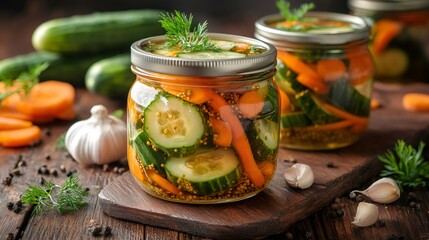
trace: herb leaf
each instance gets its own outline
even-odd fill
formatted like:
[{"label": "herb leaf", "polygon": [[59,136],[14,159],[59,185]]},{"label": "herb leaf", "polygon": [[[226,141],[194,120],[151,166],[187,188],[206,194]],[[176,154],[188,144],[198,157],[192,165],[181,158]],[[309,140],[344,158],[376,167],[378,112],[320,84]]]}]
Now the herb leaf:
[{"label": "herb leaf", "polygon": [[297,21],[303,17],[308,11],[312,10],[315,6],[313,3],[308,3],[302,4],[299,8],[292,11],[290,9],[290,3],[285,1],[286,0],[277,0],[276,5],[279,10],[284,17],[286,21]]},{"label": "herb leaf", "polygon": [[54,210],[56,210],[63,214],[78,210],[87,204],[87,200],[86,197],[88,192],[84,188],[79,185],[78,181],[77,174],[74,174],[67,178],[62,186],[56,185],[48,181],[44,182],[44,189],[38,186],[32,185],[26,190],[21,198],[22,203],[31,204],[35,206],[33,211],[35,214],[39,214]]},{"label": "herb leaf", "polygon": [[422,142],[420,142],[417,150],[412,147],[411,145],[407,145],[403,140],[398,140],[394,148],[394,151],[389,150],[383,155],[378,156],[379,160],[384,163],[384,170],[379,174],[382,176],[388,176],[392,177],[401,188],[406,187],[424,187],[429,186],[429,161],[425,161],[423,155],[423,151],[425,144]]},{"label": "herb leaf", "polygon": [[200,23],[195,27],[191,33],[191,28],[193,17],[190,13],[189,18],[183,13],[175,10],[175,14],[167,13],[161,13],[161,18],[160,22],[163,28],[166,30],[167,40],[164,47],[178,47],[184,52],[211,51],[219,51],[220,49],[208,38],[207,27],[207,21]]}]

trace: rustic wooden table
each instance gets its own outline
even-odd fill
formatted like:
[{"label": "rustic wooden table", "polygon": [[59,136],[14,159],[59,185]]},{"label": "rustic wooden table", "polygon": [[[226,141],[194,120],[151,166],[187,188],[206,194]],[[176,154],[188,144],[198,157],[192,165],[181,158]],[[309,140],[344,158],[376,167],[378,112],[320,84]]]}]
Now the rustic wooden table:
[{"label": "rustic wooden table", "polygon": [[[119,178],[121,174],[114,170],[116,165],[111,165],[107,170],[102,167],[85,167],[78,164],[71,159],[64,150],[55,150],[55,142],[59,136],[65,132],[72,122],[57,122],[47,125],[40,125],[44,132],[42,144],[36,147],[21,148],[17,149],[0,148],[0,180],[4,179],[18,167],[20,161],[25,161],[27,165],[19,167],[20,173],[13,177],[10,185],[0,184],[0,238],[5,239],[99,239],[92,235],[91,226],[98,225],[112,228],[112,234],[107,238],[114,239],[205,239],[203,234],[196,234],[192,235],[183,231],[170,230],[168,226],[175,223],[166,223],[164,228],[118,219],[105,214],[100,205],[99,194],[106,186]],[[429,192],[425,189],[415,190],[417,205],[410,206],[405,193],[399,202],[388,205],[380,205],[380,221],[374,226],[363,228],[358,228],[351,225],[358,203],[354,200],[349,198],[347,193],[353,189],[363,189],[370,184],[375,177],[374,170],[367,170],[372,174],[362,174],[360,181],[345,182],[341,184],[337,193],[325,197],[323,206],[304,215],[297,216],[291,225],[285,226],[286,230],[280,234],[266,236],[267,239],[425,239],[429,239]],[[53,212],[43,215],[33,215],[31,206],[24,205],[20,212],[7,209],[8,202],[16,203],[29,184],[39,184],[42,178],[57,183],[62,183],[69,171],[77,171],[80,182],[83,186],[89,188],[88,205],[80,211],[65,215]],[[15,21],[0,21],[0,28],[9,33],[0,36],[0,60],[15,55],[32,51],[31,45],[28,40],[33,28],[38,22],[29,22],[27,18],[16,18]],[[111,111],[125,107],[123,103],[111,101],[87,92],[83,89],[78,89],[75,105],[81,119],[87,118],[91,107],[96,104],[103,104]],[[429,121],[427,114],[411,114],[409,125],[425,126]],[[38,174],[38,169],[45,165],[49,169],[59,169],[64,165],[66,172],[58,171],[58,176]],[[333,214],[333,205],[340,206],[340,214]],[[397,126],[402,126],[403,122],[393,120],[390,124]],[[124,168],[127,172],[127,164],[118,164],[118,168]],[[429,86],[425,86],[419,90],[429,92]],[[38,17],[40,22],[50,16]],[[249,32],[245,29],[241,29],[243,35]],[[364,183],[360,186],[356,186],[356,182]],[[329,168],[323,174],[330,174]],[[331,169],[333,174],[339,169]],[[27,28],[21,28],[28,23]],[[377,96],[382,97],[382,92]],[[390,139],[393,144],[395,139]],[[60,16],[59,14],[50,17]]]}]

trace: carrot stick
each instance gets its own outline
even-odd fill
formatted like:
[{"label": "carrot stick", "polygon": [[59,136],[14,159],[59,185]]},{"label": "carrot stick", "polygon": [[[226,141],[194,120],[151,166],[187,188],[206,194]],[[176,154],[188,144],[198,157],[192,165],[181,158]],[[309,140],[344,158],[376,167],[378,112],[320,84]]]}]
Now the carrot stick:
[{"label": "carrot stick", "polygon": [[253,118],[257,116],[262,110],[264,105],[264,98],[260,96],[260,95],[257,90],[253,90],[251,91],[246,92],[239,98],[238,102],[238,106],[243,116],[247,118]]},{"label": "carrot stick", "polygon": [[316,125],[300,128],[302,129],[316,131],[322,131],[337,130],[345,128],[353,125],[354,123],[354,122],[347,120],[343,120],[345,121],[342,121],[331,123],[320,125]]},{"label": "carrot stick", "polygon": [[253,184],[258,187],[262,187],[265,183],[264,177],[261,171],[257,165],[252,152],[248,139],[242,126],[238,118],[234,113],[231,108],[225,100],[219,94],[213,93],[213,97],[208,103],[215,111],[219,113],[221,118],[230,125],[232,132],[233,139],[232,144],[238,155],[243,167],[244,171],[251,182]]},{"label": "carrot stick", "polygon": [[413,93],[406,93],[408,94],[404,94],[402,101],[403,105],[404,108],[409,111],[420,112],[424,112],[429,111],[429,94]]},{"label": "carrot stick", "polygon": [[154,182],[160,187],[165,190],[173,194],[178,195],[181,193],[181,192],[182,191],[172,184],[166,179],[154,171],[152,170],[146,170],[147,173],[150,179]]},{"label": "carrot stick", "polygon": [[213,142],[217,145],[225,147],[229,147],[231,145],[232,141],[232,134],[231,129],[228,124],[220,120],[213,117],[212,116],[209,120],[214,132],[214,135]]},{"label": "carrot stick", "polygon": [[18,119],[3,117],[0,116],[0,130],[11,130],[15,129],[24,128],[32,126],[32,122]]},{"label": "carrot stick", "polygon": [[382,19],[375,23],[375,24],[373,28],[375,32],[374,40],[372,46],[373,49],[375,54],[379,54],[386,48],[393,38],[395,38],[401,31],[403,27],[403,25],[399,22],[392,20],[386,19]]},{"label": "carrot stick", "polygon": [[321,60],[316,63],[316,70],[319,75],[326,81],[333,81],[338,79],[345,75],[346,71],[346,67],[342,60],[336,59],[323,59],[325,60]]},{"label": "carrot stick", "polygon": [[143,172],[138,161],[139,161],[136,156],[135,151],[130,143],[129,145],[128,143],[127,153],[127,157],[129,169],[133,176],[138,180],[142,182],[146,181],[146,177]]},{"label": "carrot stick", "polygon": [[29,127],[19,129],[9,130],[4,130],[0,131],[0,145],[4,146],[5,147],[18,147],[27,146],[41,139],[41,131],[39,127],[34,125]]},{"label": "carrot stick", "polygon": [[268,161],[265,161],[261,163],[260,162],[259,166],[262,172],[265,177],[266,178],[270,178],[273,174],[275,170],[275,165],[272,163]]},{"label": "carrot stick", "polygon": [[370,109],[373,110],[377,109],[381,107],[381,103],[376,99],[371,99],[370,104]]},{"label": "carrot stick", "polygon": [[357,123],[365,124],[368,122],[368,118],[366,117],[362,117],[354,115],[336,107],[332,105],[325,103],[323,105],[324,108],[333,114],[340,118],[341,118]]},{"label": "carrot stick", "polygon": [[192,103],[199,104],[201,104],[208,101],[211,97],[210,95],[212,92],[209,88],[201,87],[176,86],[167,84],[161,84],[162,89],[167,92],[171,94],[179,97],[183,99]]},{"label": "carrot stick", "polygon": [[315,70],[297,57],[289,53],[282,51],[278,51],[277,56],[283,63],[299,75],[304,75],[307,77],[301,77],[306,81],[301,82],[298,77],[298,81],[302,84],[309,88],[318,93],[324,93],[328,90],[324,83],[322,78],[318,74]]},{"label": "carrot stick", "polygon": [[288,112],[288,109],[290,105],[290,100],[286,93],[283,90],[279,89],[278,92],[279,90],[280,101],[280,105],[281,113],[285,113]]}]

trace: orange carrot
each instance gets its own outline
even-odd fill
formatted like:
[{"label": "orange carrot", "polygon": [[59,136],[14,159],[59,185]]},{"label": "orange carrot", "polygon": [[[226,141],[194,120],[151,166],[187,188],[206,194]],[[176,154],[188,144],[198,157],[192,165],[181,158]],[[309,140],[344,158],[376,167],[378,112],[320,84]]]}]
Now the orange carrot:
[{"label": "orange carrot", "polygon": [[365,82],[369,80],[373,77],[375,71],[373,59],[369,51],[365,48],[354,49],[347,52],[346,55],[349,60],[349,65],[350,81],[352,85],[357,85]]},{"label": "orange carrot", "polygon": [[41,139],[41,131],[39,127],[34,125],[29,127],[11,130],[4,130],[0,131],[0,145],[4,146],[5,147],[20,147],[27,146]]},{"label": "orange carrot", "polygon": [[214,135],[213,142],[217,145],[225,147],[229,147],[231,145],[232,141],[232,134],[231,129],[228,124],[220,120],[213,117],[212,116],[209,120],[214,132]]},{"label": "orange carrot", "polygon": [[429,111],[429,94],[415,93],[406,93],[408,94],[404,94],[402,101],[403,105],[404,108],[409,111],[420,112],[424,112]]},{"label": "orange carrot", "polygon": [[305,75],[305,77],[301,77],[301,80],[305,80],[302,83],[298,77],[297,79],[300,83],[318,93],[324,93],[328,90],[323,81],[323,80],[313,68],[305,63],[297,57],[289,53],[282,51],[278,51],[277,56],[283,63],[299,75]]},{"label": "orange carrot", "polygon": [[127,157],[129,169],[133,176],[138,180],[142,182],[143,182],[147,179],[146,178],[142,170],[138,161],[139,161],[136,156],[135,151],[131,145],[132,144],[128,144],[127,153]]},{"label": "orange carrot", "polygon": [[379,54],[386,48],[393,38],[394,38],[402,31],[403,25],[399,22],[393,20],[387,19],[382,19],[375,23],[373,29],[375,33],[375,34],[372,46],[372,48],[375,54]]},{"label": "orange carrot", "polygon": [[181,86],[165,84],[161,84],[162,89],[167,92],[190,102],[197,104],[201,104],[206,102],[211,99],[211,95],[212,91],[208,88],[202,87],[197,87]]},{"label": "orange carrot", "polygon": [[32,126],[32,122],[18,119],[3,117],[0,116],[0,130],[10,130],[22,128],[26,128]]},{"label": "orange carrot", "polygon": [[353,125],[351,129],[352,132],[357,133],[361,133],[365,131],[367,129],[368,123],[364,124],[361,123],[357,123]]},{"label": "orange carrot", "polygon": [[239,98],[238,102],[238,106],[243,116],[247,118],[253,118],[257,116],[262,110],[264,105],[264,98],[260,96],[260,95],[257,90],[253,90],[251,91],[246,92]]},{"label": "orange carrot", "polygon": [[265,179],[254,158],[248,139],[242,126],[237,116],[235,115],[230,106],[219,94],[213,93],[213,97],[208,103],[215,111],[219,113],[221,118],[230,125],[232,132],[233,137],[232,144],[238,155],[243,167],[243,169],[249,179],[251,183],[258,187],[262,187],[265,183]]},{"label": "orange carrot", "polygon": [[16,119],[28,121],[32,121],[32,117],[29,115],[21,113],[11,109],[8,109],[0,107],[0,117],[4,117]]},{"label": "orange carrot", "polygon": [[381,107],[381,103],[376,99],[371,99],[370,104],[370,109],[372,110],[377,109]]},{"label": "orange carrot", "polygon": [[365,117],[357,116],[345,111],[334,106],[326,103],[324,103],[323,106],[324,108],[333,114],[340,118],[341,118],[357,123],[366,124],[368,121],[368,117]]},{"label": "orange carrot", "polygon": [[262,172],[265,177],[266,178],[270,178],[274,173],[275,169],[275,165],[272,163],[268,161],[265,161],[261,163],[260,162],[259,166]]},{"label": "orange carrot", "polygon": [[346,67],[344,63],[344,62],[338,59],[323,59],[325,60],[321,60],[316,63],[316,70],[319,75],[326,81],[333,81],[338,79],[345,75],[346,71]]},{"label": "orange carrot", "polygon": [[152,170],[146,170],[148,175],[150,179],[154,182],[160,187],[165,190],[173,194],[178,195],[181,193],[181,192],[182,191],[172,184],[166,179],[154,171]]},{"label": "orange carrot", "polygon": [[40,117],[55,116],[59,112],[63,111],[74,103],[75,93],[73,86],[69,84],[64,82],[54,81],[46,81],[38,84],[33,87],[28,96],[22,96],[19,94],[15,94],[10,96],[3,101],[4,106],[10,108],[14,108],[18,111],[35,117]]},{"label": "orange carrot", "polygon": [[288,109],[290,105],[290,100],[286,93],[283,90],[279,89],[280,101],[280,105],[281,113],[285,113],[288,112]]},{"label": "orange carrot", "polygon": [[65,120],[69,121],[70,120],[74,120],[76,118],[77,114],[73,105],[71,105],[59,113],[55,116],[56,118],[61,120]]},{"label": "orange carrot", "polygon": [[326,131],[337,130],[352,126],[354,123],[354,122],[347,120],[343,120],[345,121],[342,121],[331,123],[320,125],[316,125],[300,128],[302,129],[316,131]]}]

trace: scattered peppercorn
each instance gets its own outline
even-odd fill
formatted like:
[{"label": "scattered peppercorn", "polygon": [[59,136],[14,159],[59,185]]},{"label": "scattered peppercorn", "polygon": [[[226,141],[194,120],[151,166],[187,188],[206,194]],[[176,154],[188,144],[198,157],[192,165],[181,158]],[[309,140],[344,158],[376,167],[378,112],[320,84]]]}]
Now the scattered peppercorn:
[{"label": "scattered peppercorn", "polygon": [[46,153],[45,156],[46,161],[47,160],[51,160],[51,157],[49,153]]},{"label": "scattered peppercorn", "polygon": [[101,235],[102,227],[100,226],[95,226],[92,230],[92,234],[95,238],[96,237]]},{"label": "scattered peppercorn", "polygon": [[14,204],[12,202],[8,202],[7,205],[8,210],[11,210],[9,211],[13,210]]},{"label": "scattered peppercorn", "polygon": [[329,168],[336,168],[336,167],[333,162],[329,162],[326,166]]},{"label": "scattered peppercorn", "polygon": [[13,207],[13,211],[18,214],[19,213],[21,212],[22,208],[22,206],[18,206],[18,204],[15,204]]},{"label": "scattered peppercorn", "polygon": [[10,176],[9,174],[9,176],[3,179],[3,185],[8,186],[10,186],[12,182],[13,176],[14,175]]},{"label": "scattered peppercorn", "polygon": [[336,215],[339,217],[343,217],[344,215],[344,211],[342,209],[338,209],[337,211],[336,209]]},{"label": "scattered peppercorn", "polygon": [[103,236],[107,236],[106,237],[111,235],[112,233],[112,229],[108,226],[106,226],[104,230]]},{"label": "scattered peppercorn", "polygon": [[73,174],[77,172],[76,170],[70,170],[67,174],[66,176],[69,177],[73,175]]},{"label": "scattered peppercorn", "polygon": [[54,176],[55,177],[59,176],[58,175],[57,169],[54,168],[50,170],[50,174]]}]

